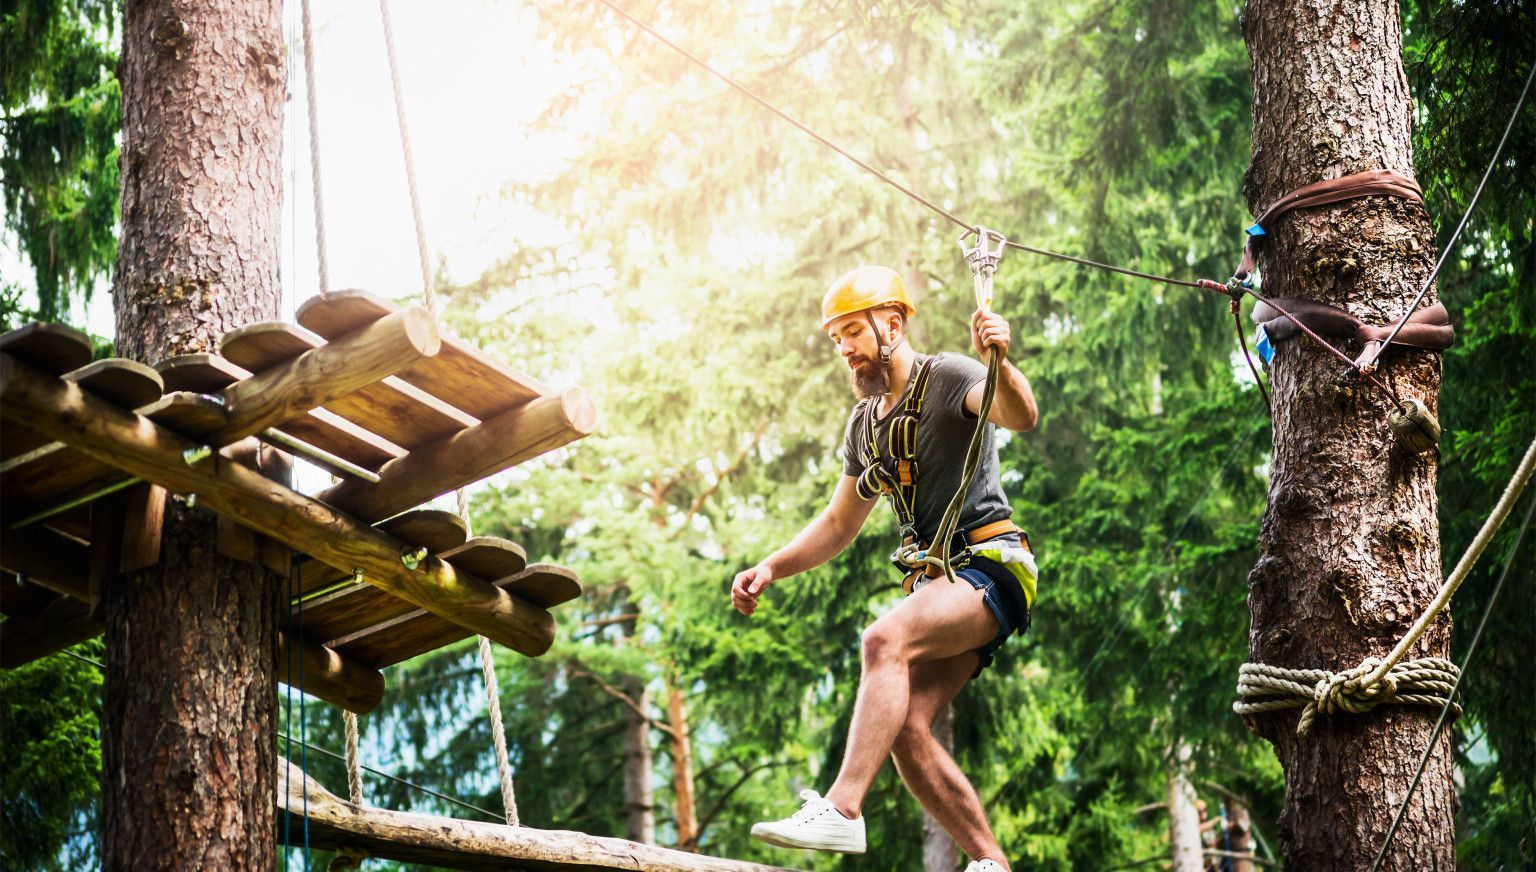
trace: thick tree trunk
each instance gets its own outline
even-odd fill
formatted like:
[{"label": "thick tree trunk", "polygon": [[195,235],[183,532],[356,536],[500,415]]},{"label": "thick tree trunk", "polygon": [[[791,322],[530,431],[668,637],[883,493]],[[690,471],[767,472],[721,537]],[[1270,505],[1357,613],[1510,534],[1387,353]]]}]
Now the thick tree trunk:
[{"label": "thick tree trunk", "polygon": [[[624,796],[626,812],[626,836],[629,840],[648,845],[655,843],[654,808],[652,786],[652,756],[649,738],[649,721],[626,706],[624,712],[623,744],[624,748]],[[626,676],[621,683],[621,690],[643,709],[648,708],[648,697],[643,683],[639,678]]]},{"label": "thick tree trunk", "polygon": [[669,681],[667,686],[668,712],[676,805],[677,845],[681,851],[698,851],[698,833],[691,744],[686,698],[676,684]]},{"label": "thick tree trunk", "polygon": [[1203,847],[1201,837],[1201,818],[1196,803],[1196,796],[1180,762],[1175,762],[1169,770],[1168,789],[1169,835],[1171,872],[1201,872],[1204,868]]},{"label": "thick tree trunk", "polygon": [[[1229,798],[1226,802],[1228,825],[1226,832],[1227,845],[1226,849],[1236,854],[1251,855],[1254,851],[1250,816],[1247,806]],[[1231,872],[1255,872],[1256,865],[1253,860],[1245,857],[1232,859]]]},{"label": "thick tree trunk", "polygon": [[[923,830],[923,872],[954,872],[957,866],[958,848],[948,834],[925,810],[922,814]],[[932,728],[934,736],[948,753],[953,754],[954,746],[952,705],[946,705],[939,711]]]},{"label": "thick tree trunk", "polygon": [[[125,4],[122,62],[122,232],[114,289],[119,354],[151,363],[173,354],[213,350],[221,333],[251,321],[276,317],[279,307],[278,246],[281,197],[281,122],[285,80],[280,4],[274,0]],[[160,565],[134,573],[103,590],[108,665],[104,689],[102,858],[108,868],[266,869],[274,865],[274,790],[275,644],[281,577],[216,555],[214,517],[175,501],[166,513]]]},{"label": "thick tree trunk", "polygon": [[[1435,487],[1437,455],[1415,456],[1396,443],[1384,422],[1390,404],[1377,390],[1341,376],[1341,364],[1303,339],[1283,344],[1273,363],[1274,449],[1268,509],[1262,523],[1260,561],[1249,576],[1250,659],[1287,667],[1341,670],[1388,651],[1432,596],[1441,578]],[[1402,65],[1398,7],[1387,0],[1273,0],[1249,3],[1242,24],[1251,56],[1254,91],[1253,157],[1244,191],[1255,213],[1293,189],[1318,180],[1382,167],[1411,175],[1412,106]],[[1368,868],[1428,739],[1435,712],[1425,707],[1387,706],[1362,715],[1322,716],[1309,736],[1297,736],[1295,710],[1252,718],[1249,727],[1272,743],[1286,775],[1287,793],[1280,829],[1286,868],[1357,870]],[[1320,300],[1380,325],[1401,314],[1434,259],[1434,236],[1423,206],[1400,199],[1375,197],[1294,212],[1273,222],[1260,262],[1266,295]],[[1455,798],[1450,779],[1447,737],[1441,738],[1385,867],[1402,870],[1452,870]],[[1403,397],[1418,397],[1435,410],[1442,361],[1432,353],[1392,352],[1384,369]],[[1449,625],[1438,622],[1409,656],[1446,656]]]}]

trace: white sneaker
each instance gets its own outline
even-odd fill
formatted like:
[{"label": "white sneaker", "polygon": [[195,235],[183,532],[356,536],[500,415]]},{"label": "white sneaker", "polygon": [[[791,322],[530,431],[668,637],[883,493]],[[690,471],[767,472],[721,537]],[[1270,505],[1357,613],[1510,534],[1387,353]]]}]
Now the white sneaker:
[{"label": "white sneaker", "polygon": [[775,846],[845,853],[863,853],[866,849],[865,823],[862,817],[850,821],[832,804],[813,790],[801,790],[799,796],[805,803],[795,814],[782,820],[756,823],[750,831],[753,837]]},{"label": "white sneaker", "polygon": [[1004,867],[995,861],[990,859],[982,859],[971,863],[966,867],[965,872],[1005,872]]}]

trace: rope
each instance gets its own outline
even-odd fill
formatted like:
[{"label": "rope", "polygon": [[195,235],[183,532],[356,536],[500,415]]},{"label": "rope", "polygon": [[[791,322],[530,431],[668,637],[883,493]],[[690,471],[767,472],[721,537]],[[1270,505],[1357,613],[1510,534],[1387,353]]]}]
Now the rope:
[{"label": "rope", "polygon": [[[972,231],[976,225],[969,223],[877,169],[779,108],[744,85],[712,66],[609,0],[596,1],[730,87],[749,98],[845,159],[921,205],[966,231]],[[1144,280],[1184,287],[1201,288],[1200,282],[1178,279],[1129,269],[1011,241],[1004,241],[1008,248]]]},{"label": "rope", "polygon": [[490,719],[506,821],[509,826],[520,826],[515,797],[513,777],[509,761],[497,686],[498,681],[494,666],[490,640],[481,635],[478,639],[480,657]]},{"label": "rope", "polygon": [[[514,781],[509,759],[499,697],[498,682],[490,639],[479,635],[478,647],[496,760],[506,823],[510,826],[521,826],[515,796]],[[460,487],[455,493],[457,511],[468,532],[470,525],[468,497],[466,490]]]},{"label": "rope", "polygon": [[346,765],[348,777],[349,795],[352,805],[363,806],[363,790],[360,766],[358,717],[356,713],[344,710],[343,715],[345,734]]},{"label": "rope", "polygon": [[[1505,583],[1536,510],[1536,499],[1529,501],[1526,514],[1492,593],[1484,608],[1461,665],[1461,671],[1452,687],[1453,697],[1477,649],[1481,636]],[[1371,872],[1377,872],[1393,839],[1405,816],[1410,801],[1421,779],[1439,736],[1447,721],[1450,708],[1448,704],[1442,708],[1427,745],[1384,841],[1371,866]]]},{"label": "rope", "polygon": [[1238,698],[1232,709],[1241,716],[1291,708],[1303,708],[1297,734],[1307,735],[1316,715],[1344,711],[1361,714],[1383,704],[1420,704],[1452,709],[1459,716],[1461,709],[1452,699],[1461,673],[1454,663],[1440,658],[1404,659],[1407,653],[1440,614],[1509,513],[1536,468],[1536,437],[1531,443],[1499,501],[1430,605],[1385,658],[1368,657],[1357,666],[1337,673],[1318,669],[1296,669],[1249,662],[1239,668]]},{"label": "rope", "polygon": [[[400,777],[364,765],[360,767],[365,772],[394,782],[432,797],[484,815],[494,821],[501,821],[501,816],[483,808],[438,792]],[[342,761],[344,756],[328,749],[308,744],[300,741],[300,745],[306,748]],[[282,739],[292,742],[293,740],[285,734],[281,734]]]},{"label": "rope", "polygon": [[396,56],[391,21],[388,9],[388,0],[379,0],[379,5],[403,155],[417,243],[422,280],[424,305],[435,320],[437,313],[434,285],[430,263],[425,229],[413,161],[406,112]]},{"label": "rope", "polygon": [[329,292],[328,266],[323,202],[316,83],[311,18],[310,0],[302,0],[302,37],[306,76],[305,76],[315,224],[319,289],[322,296],[327,296]]},{"label": "rope", "polygon": [[1317,715],[1345,711],[1359,715],[1383,704],[1450,706],[1459,717],[1461,709],[1451,697],[1460,672],[1453,662],[1439,658],[1422,658],[1392,665],[1382,679],[1370,680],[1371,674],[1386,662],[1377,658],[1366,658],[1359,666],[1336,673],[1323,670],[1292,669],[1249,662],[1240,667],[1238,688],[1239,700],[1232,709],[1241,716],[1294,708],[1303,709],[1296,733],[1303,736],[1308,734]]},{"label": "rope", "polygon": [[1233,317],[1238,343],[1259,390],[1268,415],[1272,418],[1273,414],[1269,396],[1262,378],[1249,350],[1246,333],[1241,322],[1239,302],[1234,298],[1231,307],[1231,313]]},{"label": "rope", "polygon": [[1384,342],[1376,350],[1369,360],[1355,368],[1367,373],[1373,369],[1378,358],[1387,349],[1422,301],[1449,256],[1467,223],[1494,168],[1497,164],[1515,122],[1523,106],[1536,74],[1536,64],[1534,62],[1493,155],[1458,225],[1447,243],[1443,247],[1435,265],[1416,295]]}]

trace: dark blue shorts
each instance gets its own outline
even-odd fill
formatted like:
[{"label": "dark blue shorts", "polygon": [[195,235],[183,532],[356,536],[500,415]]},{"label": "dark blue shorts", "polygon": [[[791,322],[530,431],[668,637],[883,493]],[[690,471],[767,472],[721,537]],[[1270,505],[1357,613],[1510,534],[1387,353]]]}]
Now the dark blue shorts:
[{"label": "dark blue shorts", "polygon": [[998,622],[999,630],[992,640],[975,650],[981,659],[972,679],[993,662],[995,653],[1012,634],[1025,632],[1030,627],[1031,613],[1018,579],[1000,565],[984,558],[975,557],[966,567],[955,572],[956,577],[964,580],[983,593],[983,600]]}]

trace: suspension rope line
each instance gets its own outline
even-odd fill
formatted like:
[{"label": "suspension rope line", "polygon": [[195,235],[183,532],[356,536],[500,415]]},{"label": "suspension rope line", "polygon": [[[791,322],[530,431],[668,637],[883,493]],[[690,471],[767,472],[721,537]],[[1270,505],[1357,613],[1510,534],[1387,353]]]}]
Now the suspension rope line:
[{"label": "suspension rope line", "polygon": [[[861,159],[776,106],[730,76],[720,71],[609,0],[596,1],[708,73],[776,115],[837,154],[933,212],[965,230],[972,230],[977,225],[966,221]],[[1144,280],[1192,288],[1202,288],[1200,282],[1173,278],[1116,266],[1076,256],[1069,255],[1008,240],[1005,246],[1021,251]]]},{"label": "suspension rope line", "polygon": [[1234,711],[1244,716],[1292,708],[1302,709],[1296,733],[1307,735],[1317,715],[1341,711],[1364,713],[1382,704],[1445,705],[1459,716],[1461,707],[1454,702],[1454,688],[1460,675],[1457,665],[1443,658],[1430,657],[1405,660],[1408,651],[1442,612],[1512,508],[1536,468],[1536,438],[1532,440],[1498,502],[1430,604],[1385,658],[1367,657],[1359,665],[1337,672],[1321,669],[1299,669],[1252,662],[1241,665]]},{"label": "suspension rope line", "polygon": [[[441,800],[481,814],[495,821],[502,821],[502,815],[426,787],[395,775],[362,764],[361,770]],[[344,756],[328,749],[310,744],[302,740],[296,740],[284,732],[279,731],[278,738],[292,745],[297,744],[305,748],[338,760],[346,761]],[[77,653],[69,649],[61,649],[58,653],[89,664],[101,670],[106,668],[103,662]]]},{"label": "suspension rope line", "polygon": [[319,288],[322,297],[327,296],[330,291],[324,215],[316,82],[310,0],[302,0],[302,39],[304,60],[310,158]]},{"label": "suspension rope line", "polygon": [[1368,361],[1356,367],[1359,371],[1370,372],[1380,356],[1388,348],[1422,301],[1452,251],[1475,208],[1487,182],[1499,160],[1511,131],[1527,97],[1536,74],[1536,62],[1534,62],[1490,162],[1474,192],[1461,219],[1447,243],[1442,248],[1438,259],[1430,273],[1421,286],[1413,301],[1407,308],[1384,342],[1377,348]]},{"label": "suspension rope line", "polygon": [[[361,769],[368,773],[402,785],[432,797],[484,815],[491,820],[500,822],[503,816],[481,807],[431,789],[408,780],[362,764]],[[340,760],[345,760],[344,756],[328,749],[297,740],[298,744],[309,750]],[[291,742],[296,741],[282,733],[282,738]]]},{"label": "suspension rope line", "polygon": [[1429,759],[1452,710],[1451,702],[1459,688],[1478,646],[1480,639],[1502,590],[1536,510],[1536,496],[1528,501],[1528,507],[1492,593],[1484,607],[1446,702],[1442,707],[1423,754],[1381,847],[1373,860],[1370,872],[1378,872],[1391,843],[1405,816],[1410,802],[1427,766]]},{"label": "suspension rope line", "polygon": [[434,285],[422,212],[413,159],[405,106],[395,49],[391,19],[388,8],[388,0],[379,0],[379,4],[397,119],[403,154],[418,250],[425,306],[435,319],[437,314]]}]

